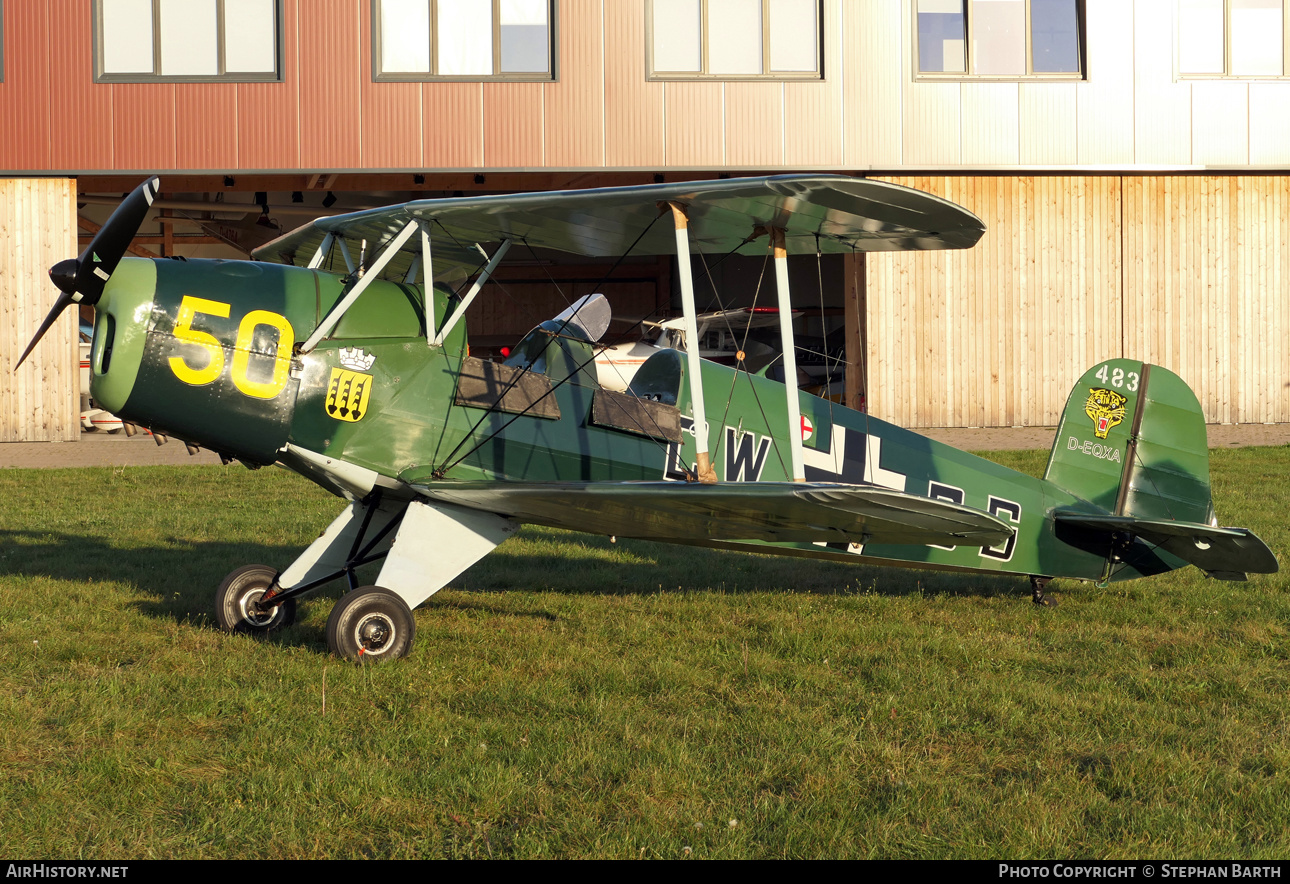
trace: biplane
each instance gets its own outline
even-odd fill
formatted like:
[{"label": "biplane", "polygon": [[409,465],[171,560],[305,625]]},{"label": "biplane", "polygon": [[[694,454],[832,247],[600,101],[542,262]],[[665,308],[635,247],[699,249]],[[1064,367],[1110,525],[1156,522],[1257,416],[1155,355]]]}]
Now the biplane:
[{"label": "biplane", "polygon": [[[892,184],[840,176],[788,175],[578,191],[434,199],[320,219],[261,247],[251,261],[122,258],[161,184],[152,177],[129,195],[83,253],[50,269],[61,294],[22,359],[68,305],[93,305],[92,390],[96,402],[123,419],[255,467],[276,464],[296,472],[349,502],[324,533],[284,570],[252,563],[233,569],[216,591],[215,611],[222,628],[261,634],[291,624],[299,598],[338,579],[349,584],[326,624],[329,650],[344,658],[397,659],[413,645],[416,607],[526,523],[612,536],[884,565],[1027,576],[1038,604],[1053,577],[1107,584],[1195,565],[1212,577],[1231,580],[1278,569],[1271,550],[1248,529],[1219,527],[1210,494],[1205,426],[1195,394],[1170,370],[1130,359],[1110,358],[1088,369],[1070,393],[1043,480],[1024,475],[752,372],[703,360],[698,346],[652,352],[621,391],[600,384],[594,364],[612,315],[604,297],[585,296],[531,330],[500,364],[470,356],[464,315],[515,244],[591,260],[642,254],[676,255],[685,337],[697,343],[692,253],[762,254],[774,263],[784,378],[796,377],[787,255],[971,247],[985,231],[979,218],[949,201]],[[376,584],[360,587],[357,569],[380,562]]]}]

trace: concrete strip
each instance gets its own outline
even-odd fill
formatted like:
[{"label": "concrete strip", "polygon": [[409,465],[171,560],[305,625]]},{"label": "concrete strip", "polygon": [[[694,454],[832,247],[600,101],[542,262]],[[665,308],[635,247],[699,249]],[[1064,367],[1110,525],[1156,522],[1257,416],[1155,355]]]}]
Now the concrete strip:
[{"label": "concrete strip", "polygon": [[[188,455],[183,443],[175,440],[158,447],[151,436],[141,434],[131,438],[121,434],[85,433],[79,442],[47,443],[0,443],[0,468],[36,468],[167,465],[220,465],[219,456],[205,449],[193,456]],[[970,451],[1025,449],[1050,449],[1056,428],[1023,427],[1019,428],[928,428],[917,430],[921,435]],[[1213,448],[1290,445],[1290,423],[1276,424],[1211,425],[1207,427],[1209,446]]]},{"label": "concrete strip", "polygon": [[183,442],[172,440],[158,447],[151,435],[140,434],[133,437],[95,433],[86,433],[79,442],[15,443],[0,444],[0,468],[40,468],[165,465],[220,465],[219,455],[202,449],[195,455],[189,455]]},{"label": "concrete strip", "polygon": [[[1015,427],[1011,428],[928,428],[916,430],[920,434],[964,450],[975,451],[1021,449],[1051,449],[1056,427]],[[1206,425],[1209,448],[1257,446],[1280,446],[1290,444],[1290,423],[1275,424],[1230,424]]]}]

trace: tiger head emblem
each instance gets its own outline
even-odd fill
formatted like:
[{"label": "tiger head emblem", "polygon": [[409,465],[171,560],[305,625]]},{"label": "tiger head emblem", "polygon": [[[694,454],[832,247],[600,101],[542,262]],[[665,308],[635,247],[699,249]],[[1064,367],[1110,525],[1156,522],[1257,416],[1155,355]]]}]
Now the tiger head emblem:
[{"label": "tiger head emblem", "polygon": [[1101,439],[1107,438],[1110,429],[1123,421],[1126,413],[1125,404],[1127,397],[1108,389],[1091,389],[1085,407],[1085,413],[1095,422],[1095,435]]}]

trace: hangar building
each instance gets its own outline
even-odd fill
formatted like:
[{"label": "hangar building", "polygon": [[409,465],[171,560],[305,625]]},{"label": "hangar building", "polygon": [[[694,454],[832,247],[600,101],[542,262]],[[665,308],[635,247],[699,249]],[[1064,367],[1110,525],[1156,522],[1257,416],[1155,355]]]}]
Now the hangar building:
[{"label": "hangar building", "polygon": [[[46,268],[78,251],[120,198],[147,174],[161,174],[163,197],[133,245],[139,255],[236,257],[314,215],[443,194],[575,188],[785,171],[831,171],[895,181],[945,196],[981,215],[990,230],[972,251],[796,259],[794,286],[807,294],[802,330],[835,326],[846,335],[848,397],[882,418],[913,427],[1052,425],[1073,379],[1098,360],[1124,355],[1164,364],[1194,386],[1210,422],[1290,422],[1290,103],[1290,13],[1285,0],[0,0],[0,355],[13,360],[55,299]],[[65,321],[19,372],[0,371],[0,441],[77,438],[75,329]],[[599,280],[601,267],[546,265],[537,258],[502,279],[533,311],[500,310],[472,321],[476,334],[517,337],[554,307],[544,283]],[[629,263],[604,289],[621,313],[668,306],[672,263],[668,258]],[[759,273],[755,263],[725,269],[725,304],[748,302]]]}]

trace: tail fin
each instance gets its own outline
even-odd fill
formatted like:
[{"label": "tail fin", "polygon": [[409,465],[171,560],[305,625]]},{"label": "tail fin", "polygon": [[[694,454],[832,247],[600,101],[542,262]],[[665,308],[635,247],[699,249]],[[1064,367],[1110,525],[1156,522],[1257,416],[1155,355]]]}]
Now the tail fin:
[{"label": "tail fin", "polygon": [[1207,523],[1214,519],[1210,494],[1207,440],[1203,414],[1193,391],[1176,375],[1162,367],[1119,358],[1101,364],[1087,371],[1070,393],[1053,446],[1045,477],[1060,487],[1110,513],[1152,519]]},{"label": "tail fin", "polygon": [[1092,503],[1109,516],[1092,513],[1083,507],[1054,513],[1055,521],[1112,538],[1108,568],[1130,549],[1114,537],[1137,538],[1223,579],[1244,579],[1244,572],[1276,572],[1277,560],[1262,541],[1244,529],[1218,529],[1210,491],[1206,429],[1199,402],[1186,383],[1166,368],[1118,358],[1101,364],[1087,371],[1069,395],[1044,478],[1074,495]]}]

